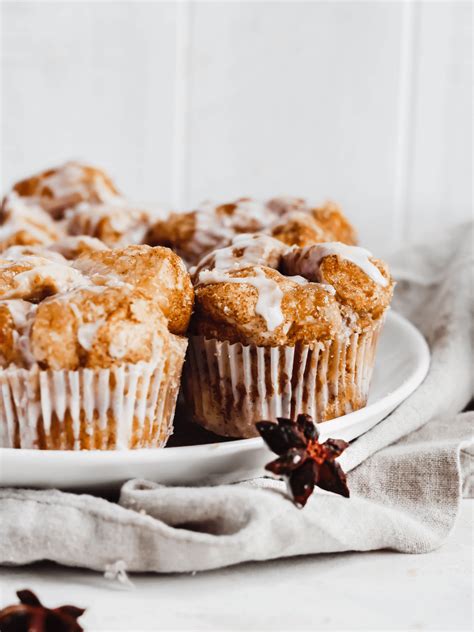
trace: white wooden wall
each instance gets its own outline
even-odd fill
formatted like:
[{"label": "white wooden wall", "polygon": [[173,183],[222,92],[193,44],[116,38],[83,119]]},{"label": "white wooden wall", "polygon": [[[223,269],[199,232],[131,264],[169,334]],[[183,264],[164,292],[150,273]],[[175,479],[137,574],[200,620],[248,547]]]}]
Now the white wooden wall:
[{"label": "white wooden wall", "polygon": [[472,213],[472,85],[472,4],[468,2],[293,1],[273,2],[24,2],[16,0],[2,3],[2,44],[1,183],[3,189],[20,176],[75,156],[106,167],[127,193],[138,199],[163,202],[186,208],[206,197],[225,198],[246,194],[264,196],[283,193],[307,195],[317,200],[336,198],[359,227],[364,241],[380,254],[406,241],[429,237],[435,230],[469,218]]}]

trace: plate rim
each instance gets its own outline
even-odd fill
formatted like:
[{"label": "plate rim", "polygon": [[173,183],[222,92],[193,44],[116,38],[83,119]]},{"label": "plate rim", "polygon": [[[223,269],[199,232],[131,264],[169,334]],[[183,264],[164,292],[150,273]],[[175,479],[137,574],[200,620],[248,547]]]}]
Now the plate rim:
[{"label": "plate rim", "polygon": [[[196,449],[209,451],[232,452],[237,450],[244,446],[247,450],[260,449],[263,445],[263,440],[260,436],[224,442],[218,442],[165,448],[147,448],[123,450],[48,450],[5,448],[0,447],[0,464],[3,456],[13,456],[17,459],[33,459],[40,460],[45,458],[54,459],[58,461],[78,459],[94,461],[98,454],[111,462],[118,458],[121,462],[154,459],[159,452],[161,459],[171,459]],[[391,309],[386,316],[408,332],[416,346],[419,359],[416,369],[398,386],[394,390],[375,402],[360,409],[324,423],[324,434],[331,432],[336,428],[336,432],[342,430],[364,418],[368,414],[376,415],[378,410],[393,407],[392,411],[419,387],[428,373],[431,357],[428,343],[418,328],[405,317]]]}]

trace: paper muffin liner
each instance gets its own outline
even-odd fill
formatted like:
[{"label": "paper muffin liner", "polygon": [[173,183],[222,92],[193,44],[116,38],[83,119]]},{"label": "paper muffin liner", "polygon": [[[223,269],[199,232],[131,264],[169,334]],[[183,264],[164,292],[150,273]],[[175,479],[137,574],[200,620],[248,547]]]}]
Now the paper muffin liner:
[{"label": "paper muffin liner", "polygon": [[238,437],[257,436],[255,421],[280,417],[295,419],[299,413],[310,414],[316,422],[323,422],[364,407],[367,401],[378,339],[383,323],[381,319],[370,331],[315,344],[311,346],[300,344],[295,346],[263,347],[223,341],[197,336],[191,338],[184,370],[185,395],[196,422],[219,435]]},{"label": "paper muffin liner", "polygon": [[152,362],[141,362],[104,369],[52,370],[8,368],[0,372],[0,447],[66,450],[92,449],[105,450],[136,448],[157,448],[165,445],[173,429],[173,419],[187,343],[186,339],[174,335],[166,355]]}]

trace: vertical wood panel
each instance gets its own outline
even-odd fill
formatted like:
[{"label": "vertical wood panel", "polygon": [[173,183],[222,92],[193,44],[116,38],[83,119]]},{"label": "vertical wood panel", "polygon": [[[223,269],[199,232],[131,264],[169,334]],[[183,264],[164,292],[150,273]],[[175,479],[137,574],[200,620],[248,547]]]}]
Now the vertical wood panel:
[{"label": "vertical wood panel", "polygon": [[419,36],[412,145],[413,149],[411,177],[406,213],[407,221],[405,235],[408,240],[426,239],[449,225],[472,218],[472,122],[473,114],[472,91],[472,3],[455,1],[437,3],[425,2],[420,5]]},{"label": "vertical wood panel", "polygon": [[174,2],[157,3],[137,2],[3,2],[2,62],[3,70],[3,104],[2,131],[3,187],[25,174],[72,157],[88,160],[110,170],[124,191],[140,199],[167,200],[172,197],[172,155],[173,137],[176,6]]},{"label": "vertical wood panel", "polygon": [[187,194],[189,203],[205,196],[268,195],[279,193],[302,194],[318,200],[334,197],[360,225],[363,240],[376,248],[381,242],[388,248],[394,237],[394,195],[398,123],[402,3],[349,2],[217,3],[200,2],[192,4],[192,71],[190,95],[190,177]]}]

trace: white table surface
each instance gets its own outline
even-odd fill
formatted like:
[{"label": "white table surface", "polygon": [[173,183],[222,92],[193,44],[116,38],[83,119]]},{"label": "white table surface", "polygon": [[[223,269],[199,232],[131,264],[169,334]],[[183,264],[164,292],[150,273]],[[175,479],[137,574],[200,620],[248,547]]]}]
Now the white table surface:
[{"label": "white table surface", "polygon": [[130,632],[144,630],[293,630],[473,630],[473,530],[474,500],[463,500],[460,514],[453,532],[444,546],[430,554],[410,555],[391,552],[355,553],[306,557],[263,563],[250,563],[231,568],[192,575],[132,575],[133,588],[127,588],[94,572],[62,568],[52,564],[0,569],[0,602],[2,606],[16,602],[15,590],[27,587],[35,591],[44,603],[52,607],[66,603],[88,607],[81,620],[86,630],[126,630]]}]

